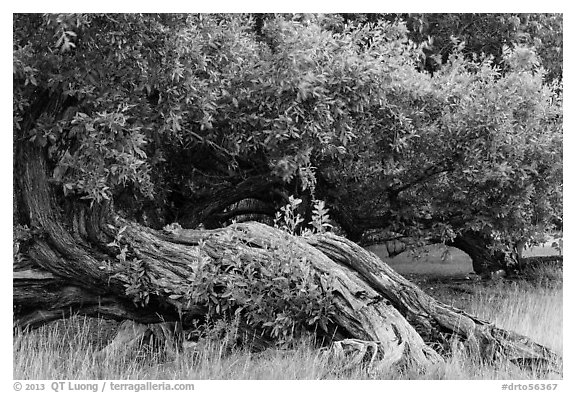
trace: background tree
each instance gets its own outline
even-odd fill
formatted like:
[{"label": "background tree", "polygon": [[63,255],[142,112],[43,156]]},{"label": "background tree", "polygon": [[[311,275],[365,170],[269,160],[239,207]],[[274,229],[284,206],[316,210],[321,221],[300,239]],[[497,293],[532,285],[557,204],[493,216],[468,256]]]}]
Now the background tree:
[{"label": "background tree", "polygon": [[464,43],[465,47],[463,51],[469,60],[477,59],[484,55],[493,56],[495,65],[505,68],[506,48],[521,46],[530,47],[538,56],[546,72],[546,81],[562,80],[563,33],[562,29],[563,19],[561,14],[498,13],[485,14],[471,13],[439,13],[425,14],[417,13],[383,14],[343,14],[331,24],[337,29],[345,23],[373,23],[381,20],[405,22],[408,30],[408,36],[413,42],[426,44],[423,50],[425,55],[420,64],[421,68],[429,72],[435,72],[449,57],[459,43]]}]

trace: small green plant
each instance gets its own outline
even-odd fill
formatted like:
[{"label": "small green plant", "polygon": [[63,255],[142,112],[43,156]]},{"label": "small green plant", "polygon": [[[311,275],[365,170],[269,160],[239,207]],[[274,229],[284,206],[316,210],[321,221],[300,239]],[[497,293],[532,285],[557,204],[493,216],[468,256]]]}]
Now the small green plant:
[{"label": "small green plant", "polygon": [[135,256],[130,255],[129,246],[123,242],[124,237],[124,233],[127,227],[125,226],[118,230],[113,241],[107,244],[110,247],[119,249],[116,258],[123,266],[123,271],[114,275],[117,278],[121,278],[125,280],[126,295],[130,297],[135,304],[143,307],[148,304],[150,297],[149,286],[150,288],[150,278],[147,271],[145,262]]},{"label": "small green plant", "polygon": [[330,230],[333,227],[330,223],[330,219],[328,214],[329,210],[325,205],[324,201],[315,199],[313,202],[313,207],[311,221],[308,223],[309,227],[305,228],[301,226],[304,220],[298,212],[302,199],[289,196],[289,203],[282,207],[276,214],[274,220],[274,226],[287,232],[293,235],[301,235],[305,236],[316,233],[323,233]]},{"label": "small green plant", "polygon": [[297,211],[299,207],[302,202],[302,199],[296,198],[290,195],[289,199],[289,203],[284,206],[280,208],[280,211],[276,213],[274,220],[274,226],[283,230],[293,235],[297,234],[300,228],[300,224],[305,221]]},{"label": "small green plant", "polygon": [[118,249],[118,254],[116,255],[116,259],[123,263],[126,262],[126,258],[128,251],[128,246],[125,244],[121,244],[124,237],[123,232],[127,229],[126,225],[118,230],[113,241],[107,244],[107,246]]},{"label": "small green plant", "polygon": [[125,284],[126,294],[131,297],[134,303],[143,307],[149,303],[150,297],[149,287],[150,285],[150,278],[148,274],[146,265],[143,260],[137,258],[133,258],[129,261],[128,270],[128,276],[129,280],[127,284]]},{"label": "small green plant", "polygon": [[316,233],[323,233],[332,229],[334,227],[329,223],[330,219],[328,214],[329,210],[325,205],[325,202],[321,200],[314,200],[312,215],[312,219],[310,223]]},{"label": "small green plant", "polygon": [[179,223],[170,223],[172,224],[165,225],[163,228],[164,231],[168,233],[174,234],[178,234],[183,228],[182,227]]},{"label": "small green plant", "polygon": [[226,251],[218,259],[202,260],[195,276],[184,296],[196,305],[206,306],[208,322],[220,320],[233,320],[241,316],[253,330],[272,338],[281,346],[288,346],[308,331],[320,329],[327,331],[330,320],[334,312],[332,296],[328,276],[315,276],[305,256],[298,253],[296,244],[287,248],[270,248],[267,256],[255,257],[253,253],[244,251],[247,245],[231,237],[228,241],[237,241],[237,246]]},{"label": "small green plant", "polygon": [[24,244],[32,239],[32,232],[28,226],[24,225],[14,225],[13,228],[13,258],[16,263],[22,262],[26,258],[22,251],[22,247]]}]

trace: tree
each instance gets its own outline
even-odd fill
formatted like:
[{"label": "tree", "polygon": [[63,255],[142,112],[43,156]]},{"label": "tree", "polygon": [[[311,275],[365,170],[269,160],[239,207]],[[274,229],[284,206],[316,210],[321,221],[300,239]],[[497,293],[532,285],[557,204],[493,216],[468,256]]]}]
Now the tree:
[{"label": "tree", "polygon": [[448,59],[461,42],[465,44],[464,52],[470,61],[484,56],[493,56],[495,64],[505,69],[506,49],[518,46],[524,46],[532,48],[538,56],[546,72],[546,81],[562,80],[562,46],[563,38],[562,29],[563,19],[561,14],[492,13],[488,14],[468,13],[444,13],[422,14],[418,13],[386,14],[343,14],[332,23],[332,29],[341,28],[344,23],[374,23],[380,20],[405,22],[408,30],[408,38],[417,43],[426,43],[423,49],[424,55],[419,67],[429,72],[436,72]]},{"label": "tree", "polygon": [[[419,78],[415,89],[405,80],[415,80],[405,76],[398,79],[398,85],[388,85],[391,91],[386,93],[405,120],[389,122],[379,127],[395,131],[390,133],[370,132],[362,142],[362,136],[339,166],[325,169],[328,185],[335,191],[322,197],[330,201],[338,197],[341,206],[352,199],[353,212],[347,215],[367,217],[364,221],[357,220],[349,225],[361,236],[363,230],[378,225],[394,233],[443,239],[469,253],[473,259],[476,271],[481,272],[484,264],[493,265],[494,258],[491,252],[482,256],[469,245],[477,243],[484,252],[494,245],[504,251],[520,239],[528,239],[561,216],[562,198],[562,170],[561,97],[543,82],[543,75],[527,70],[530,65],[518,65],[501,78],[487,61],[477,66],[454,54],[448,63],[431,78]],[[509,62],[513,64],[522,54],[510,54]],[[503,251],[500,266],[506,265]],[[500,245],[490,244],[496,239],[501,239]],[[338,174],[330,180],[330,173]]]},{"label": "tree", "polygon": [[[298,238],[260,223],[225,225],[246,215],[267,215],[290,200],[290,193],[302,196],[304,222],[309,222],[314,199],[325,198],[337,222],[354,240],[373,228],[439,241],[450,241],[470,251],[478,249],[476,260],[490,262],[501,243],[552,219],[561,207],[561,97],[542,80],[542,70],[516,50],[509,55],[510,72],[501,77],[487,59],[479,65],[454,54],[448,65],[432,77],[417,70],[421,48],[407,41],[405,25],[383,22],[331,32],[328,19],[320,16],[270,18],[259,25],[246,15],[14,15],[14,131],[15,223],[14,297],[16,326],[33,327],[75,312],[150,323],[177,319],[187,328],[211,318],[237,318],[244,338],[257,348],[290,341],[294,332],[313,331],[322,343],[349,338],[378,342],[378,353],[391,363],[413,362],[424,367],[443,360],[439,353],[424,342],[436,342],[448,351],[450,339],[460,340],[489,360],[498,355],[520,364],[537,358],[555,366],[559,359],[550,350],[433,300],[350,240],[325,233]],[[461,195],[479,201],[466,204]]]}]

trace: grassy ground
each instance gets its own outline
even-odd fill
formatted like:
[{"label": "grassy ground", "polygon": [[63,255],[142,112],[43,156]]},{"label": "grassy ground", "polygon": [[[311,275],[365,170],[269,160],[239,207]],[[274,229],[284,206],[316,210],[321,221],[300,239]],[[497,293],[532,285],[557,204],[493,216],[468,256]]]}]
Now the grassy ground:
[{"label": "grassy ground", "polygon": [[[104,358],[96,352],[108,342],[112,330],[109,322],[87,319],[79,317],[49,325],[25,335],[15,334],[14,339],[14,379],[252,379],[493,379],[526,379],[559,378],[559,375],[524,371],[509,365],[488,365],[458,350],[447,360],[446,364],[423,375],[412,370],[377,372],[362,368],[349,372],[340,372],[341,365],[329,360],[322,352],[303,342],[292,351],[270,350],[254,355],[246,350],[229,350],[225,340],[207,340],[199,343],[194,351],[190,351],[171,359],[161,359],[154,353],[141,356],[136,353],[122,353],[112,357]],[[477,281],[441,275],[407,275],[427,292],[444,302],[466,310],[483,318],[494,322],[499,326],[526,335],[562,354],[562,272],[556,269],[544,268],[520,280]]]}]

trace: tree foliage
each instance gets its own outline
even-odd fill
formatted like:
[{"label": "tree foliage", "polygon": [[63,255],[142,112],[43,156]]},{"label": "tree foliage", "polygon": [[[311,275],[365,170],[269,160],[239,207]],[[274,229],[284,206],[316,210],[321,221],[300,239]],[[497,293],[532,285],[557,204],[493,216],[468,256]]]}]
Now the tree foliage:
[{"label": "tree foliage", "polygon": [[[350,236],[357,239],[371,229],[448,241],[469,231],[491,238],[501,247],[556,225],[562,216],[562,144],[561,17],[556,15],[390,15],[373,20],[332,15],[139,15],[135,14],[35,15],[14,14],[14,133],[16,142],[30,141],[46,149],[51,161],[54,184],[60,185],[63,196],[85,198],[96,203],[111,199],[127,214],[157,228],[193,215],[192,223],[209,222],[223,226],[235,217],[230,207],[250,197],[277,208],[288,202],[287,194],[302,197],[302,214],[308,222],[314,198],[324,199],[334,218]],[[63,97],[65,111],[55,114],[44,113],[27,126],[36,102],[55,96]]]},{"label": "tree foliage", "polygon": [[563,27],[563,17],[559,14],[493,13],[489,14],[467,13],[439,13],[429,14],[415,13],[405,14],[345,14],[332,25],[340,26],[344,23],[359,23],[374,22],[382,19],[390,21],[404,21],[408,30],[408,37],[416,43],[425,43],[424,56],[419,66],[429,72],[435,72],[445,62],[461,42],[465,44],[463,52],[469,60],[477,59],[484,55],[493,56],[495,64],[505,69],[505,60],[507,48],[513,48],[519,46],[529,47],[537,55],[545,70],[547,81],[562,80]]}]

